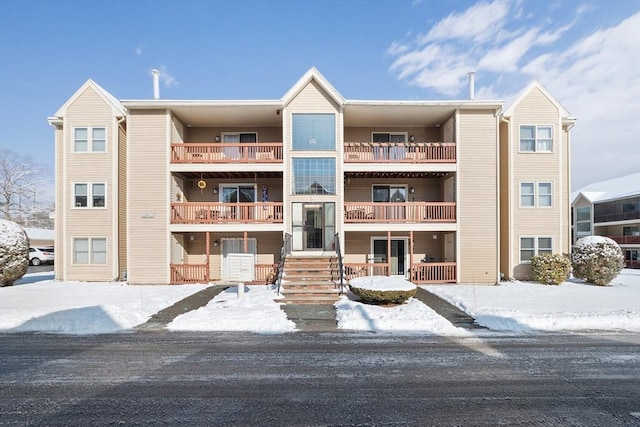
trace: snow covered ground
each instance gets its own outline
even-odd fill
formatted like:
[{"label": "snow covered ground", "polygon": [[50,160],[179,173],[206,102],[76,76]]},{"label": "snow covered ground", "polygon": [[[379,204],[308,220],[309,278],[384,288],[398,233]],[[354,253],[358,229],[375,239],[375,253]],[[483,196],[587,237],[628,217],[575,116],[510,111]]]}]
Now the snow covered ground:
[{"label": "snow covered ground", "polygon": [[[475,317],[480,324],[494,330],[519,332],[571,330],[607,330],[640,332],[640,270],[625,269],[608,287],[599,287],[576,281],[566,282],[557,287],[523,282],[508,282],[497,286],[461,285],[424,286]],[[55,282],[51,272],[27,275],[11,287],[0,288],[0,332],[36,331],[75,334],[92,334],[125,331],[145,322],[153,314],[206,287],[202,285],[160,286],[132,286],[122,283]],[[235,287],[221,293],[206,306],[178,317],[168,325],[169,330],[234,331],[248,331],[270,334],[292,332],[295,326],[274,301],[275,291],[265,286],[249,286],[241,300],[237,298]],[[397,307],[381,307],[366,305],[343,297],[336,303],[339,328],[373,332],[451,335],[470,335],[471,332],[454,327],[428,307],[414,298]]]}]

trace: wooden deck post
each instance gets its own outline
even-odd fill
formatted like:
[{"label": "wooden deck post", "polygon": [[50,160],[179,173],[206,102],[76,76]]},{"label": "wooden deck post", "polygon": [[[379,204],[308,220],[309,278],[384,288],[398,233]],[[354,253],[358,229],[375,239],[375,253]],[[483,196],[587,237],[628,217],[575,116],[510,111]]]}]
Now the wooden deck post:
[{"label": "wooden deck post", "polygon": [[209,283],[210,277],[210,233],[208,230],[206,233],[206,251],[205,249],[206,257],[206,266],[205,281]]}]

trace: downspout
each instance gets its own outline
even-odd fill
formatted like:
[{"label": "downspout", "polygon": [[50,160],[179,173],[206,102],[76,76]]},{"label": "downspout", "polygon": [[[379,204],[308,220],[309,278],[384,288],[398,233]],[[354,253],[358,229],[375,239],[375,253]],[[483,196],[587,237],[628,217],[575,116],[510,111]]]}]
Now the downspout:
[{"label": "downspout", "polygon": [[500,152],[501,146],[500,123],[500,118],[502,110],[502,106],[496,110],[494,117],[496,118],[496,134],[497,138],[496,151],[496,171],[497,175],[496,186],[496,237],[497,241],[496,250],[496,284],[500,283],[501,275],[500,267],[501,255],[501,214],[500,216],[501,208],[500,204],[501,200],[501,175]]},{"label": "downspout", "polygon": [[115,223],[113,229],[114,231],[114,235],[112,239],[112,254],[114,254],[113,261],[113,267],[112,274],[117,280],[121,280],[124,272],[120,272],[120,267],[119,263],[120,257],[120,241],[119,228],[120,224],[119,207],[119,190],[121,177],[119,176],[120,156],[119,133],[120,126],[126,119],[126,115],[116,119],[115,126],[114,144],[116,148],[112,151],[115,153],[113,174],[115,179],[112,180],[112,186],[117,187],[111,191],[115,196],[113,199],[114,213]]},{"label": "downspout", "polygon": [[[513,245],[512,232],[513,228],[511,223],[513,216],[511,210],[511,203],[512,187],[511,178],[512,154],[512,150],[510,146],[507,149],[509,157],[506,167],[506,178],[507,186],[506,190],[508,203],[507,202],[508,218],[508,238],[507,243],[508,247],[507,252],[507,272],[509,277],[511,277],[511,272]],[[498,113],[500,119],[499,123],[502,122],[508,124],[507,137],[508,143],[511,144],[511,121],[502,114],[501,108]],[[500,188],[501,176],[499,176],[498,184],[498,218],[501,219],[500,212]],[[500,244],[501,236],[501,232],[498,231],[498,239],[499,251],[501,248]],[[499,267],[498,272],[498,281],[501,280],[502,273]],[[500,150],[500,145],[501,139],[499,139],[498,150]],[[501,160],[499,152],[498,153],[498,162]],[[500,256],[497,264],[500,266]]]}]

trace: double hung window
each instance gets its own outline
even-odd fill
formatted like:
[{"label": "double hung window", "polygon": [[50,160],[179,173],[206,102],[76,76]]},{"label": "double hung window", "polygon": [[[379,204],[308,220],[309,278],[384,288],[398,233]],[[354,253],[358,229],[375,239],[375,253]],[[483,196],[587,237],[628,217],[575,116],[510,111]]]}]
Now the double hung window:
[{"label": "double hung window", "polygon": [[106,183],[74,183],[74,206],[78,208],[101,208],[105,207],[106,195]]},{"label": "double hung window", "polygon": [[521,182],[520,187],[520,207],[551,207],[553,204],[553,198],[552,183],[548,182],[540,182],[536,183],[532,182]]},{"label": "double hung window", "polygon": [[73,238],[73,264],[107,264],[107,256],[106,238],[95,238]]},{"label": "double hung window", "polygon": [[78,127],[74,129],[74,152],[106,152],[106,127]]},{"label": "double hung window", "polygon": [[552,237],[520,237],[520,263],[529,263],[533,256],[547,253],[550,254],[552,253]]},{"label": "double hung window", "polygon": [[520,127],[520,152],[552,152],[552,126],[538,126],[524,125]]}]

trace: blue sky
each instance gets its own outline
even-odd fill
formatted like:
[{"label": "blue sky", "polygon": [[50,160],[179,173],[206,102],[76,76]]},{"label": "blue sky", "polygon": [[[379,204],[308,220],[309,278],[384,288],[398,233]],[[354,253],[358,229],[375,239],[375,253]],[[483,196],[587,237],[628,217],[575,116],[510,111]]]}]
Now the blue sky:
[{"label": "blue sky", "polygon": [[161,97],[171,99],[279,99],[305,71],[314,65],[346,99],[462,99],[467,97],[466,73],[475,71],[476,99],[509,100],[531,80],[539,79],[579,121],[572,134],[573,190],[592,182],[640,171],[640,2],[636,0],[581,1],[563,0],[506,0],[482,1],[386,0],[316,1],[272,0],[268,1],[144,0],[75,1],[1,0],[0,5],[0,148],[27,154],[53,170],[53,131],[45,121],[90,77],[119,99],[147,99],[152,97],[151,68],[161,69]]}]

